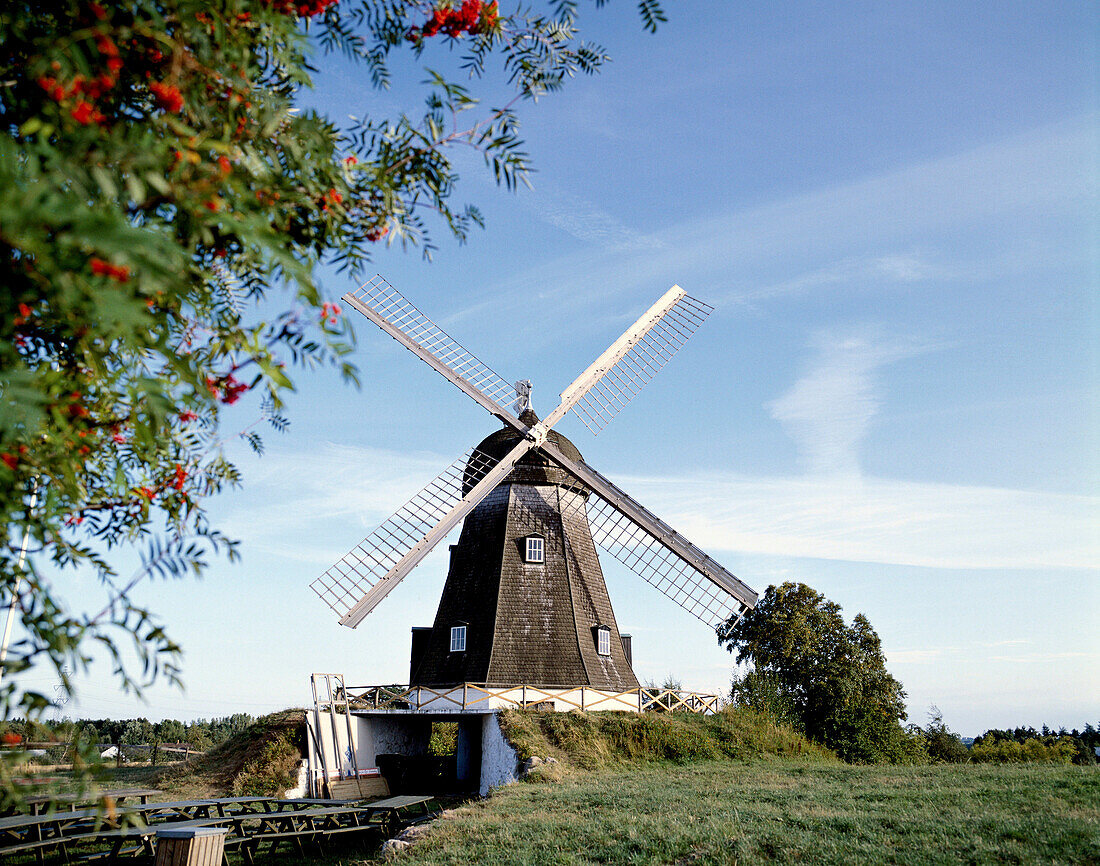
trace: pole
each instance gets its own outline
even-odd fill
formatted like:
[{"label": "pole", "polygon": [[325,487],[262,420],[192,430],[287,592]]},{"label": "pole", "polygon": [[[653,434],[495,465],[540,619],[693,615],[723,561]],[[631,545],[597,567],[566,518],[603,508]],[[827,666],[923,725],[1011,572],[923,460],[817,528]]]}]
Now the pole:
[{"label": "pole", "polygon": [[38,487],[37,478],[31,478],[31,497],[28,509],[28,519],[23,538],[18,559],[15,581],[11,591],[11,599],[8,609],[6,622],[2,640],[0,644],[0,683],[2,683],[5,670],[5,663],[13,625],[15,612],[19,598],[19,591],[29,538],[30,531],[29,518],[37,503]]}]

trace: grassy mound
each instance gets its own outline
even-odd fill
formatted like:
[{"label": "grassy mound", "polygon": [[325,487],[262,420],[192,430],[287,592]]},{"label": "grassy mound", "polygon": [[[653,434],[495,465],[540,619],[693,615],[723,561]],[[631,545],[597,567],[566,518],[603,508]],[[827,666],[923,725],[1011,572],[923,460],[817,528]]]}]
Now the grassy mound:
[{"label": "grassy mound", "polygon": [[305,753],[305,711],[301,709],[288,709],[261,718],[240,733],[200,756],[157,772],[151,780],[155,786],[183,797],[252,796],[278,796],[296,784],[299,764]]},{"label": "grassy mound", "polygon": [[743,708],[730,708],[711,716],[684,713],[655,713],[506,711],[501,714],[501,727],[521,758],[554,757],[559,764],[538,768],[545,775],[558,776],[572,767],[589,770],[622,764],[652,761],[669,761],[679,764],[718,759],[745,759],[763,757],[799,757],[811,761],[836,762],[836,755],[790,729],[776,724],[766,717]]}]

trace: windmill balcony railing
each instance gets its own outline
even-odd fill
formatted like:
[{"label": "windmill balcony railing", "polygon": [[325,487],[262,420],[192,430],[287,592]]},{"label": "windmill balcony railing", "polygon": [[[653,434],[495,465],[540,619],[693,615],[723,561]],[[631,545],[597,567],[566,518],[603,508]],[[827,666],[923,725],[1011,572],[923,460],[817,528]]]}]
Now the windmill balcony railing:
[{"label": "windmill balcony railing", "polygon": [[421,712],[463,712],[513,708],[526,708],[565,711],[575,710],[588,711],[606,710],[630,712],[687,712],[705,714],[718,713],[726,703],[719,695],[668,688],[644,687],[623,691],[602,690],[586,686],[574,687],[489,685],[484,683],[463,683],[458,685],[436,687],[400,685],[383,685],[363,687],[350,686],[333,697],[337,712],[343,712],[345,703],[352,712],[382,710]]}]

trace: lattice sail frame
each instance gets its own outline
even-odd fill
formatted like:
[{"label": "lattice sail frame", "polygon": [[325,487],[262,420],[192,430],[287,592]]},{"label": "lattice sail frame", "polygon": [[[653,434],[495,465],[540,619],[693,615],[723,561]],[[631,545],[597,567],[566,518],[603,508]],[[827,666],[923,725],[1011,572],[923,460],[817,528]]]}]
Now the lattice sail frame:
[{"label": "lattice sail frame", "polygon": [[355,547],[311,583],[310,588],[341,618],[361,600],[366,600],[368,611],[378,604],[392,587],[384,578],[411,548],[436,526],[451,509],[460,502],[467,491],[496,466],[498,459],[473,448],[449,466]]},{"label": "lattice sail frame", "polygon": [[574,413],[594,435],[598,434],[660,370],[708,317],[714,308],[699,300],[684,294],[573,407]]},{"label": "lattice sail frame", "polygon": [[748,609],[744,604],[666,546],[642,526],[616,509],[612,504],[598,494],[585,488],[562,490],[559,501],[563,515],[578,515],[587,520],[594,543],[655,588],[724,637]]},{"label": "lattice sail frame", "polygon": [[356,301],[370,308],[379,316],[488,397],[501,407],[510,405],[516,398],[515,386],[509,383],[441,329],[382,277],[377,275],[357,289],[345,294],[344,299]]}]

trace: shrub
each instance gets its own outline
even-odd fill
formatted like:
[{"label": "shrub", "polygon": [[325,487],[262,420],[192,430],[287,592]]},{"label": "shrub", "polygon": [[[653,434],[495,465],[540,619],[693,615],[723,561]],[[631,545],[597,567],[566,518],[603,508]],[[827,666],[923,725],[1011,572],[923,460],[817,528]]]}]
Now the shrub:
[{"label": "shrub", "polygon": [[995,763],[1035,763],[1068,764],[1072,762],[1077,750],[1070,737],[1061,737],[1048,742],[1038,739],[1029,739],[1023,743],[1002,740],[975,744],[970,750],[970,759],[976,762]]},{"label": "shrub", "polygon": [[681,764],[727,758],[743,759],[764,756],[799,756],[820,760],[835,760],[835,755],[788,727],[777,725],[765,715],[748,709],[735,707],[707,716],[685,713],[572,712],[506,711],[501,716],[502,728],[521,759],[553,756],[563,763],[586,769],[594,769],[612,764],[648,761],[667,761]]},{"label": "shrub", "polygon": [[949,729],[944,722],[941,711],[933,705],[930,709],[929,715],[930,719],[928,724],[922,732],[924,744],[928,756],[933,762],[960,763],[970,760],[970,751],[962,742],[958,735]]}]

